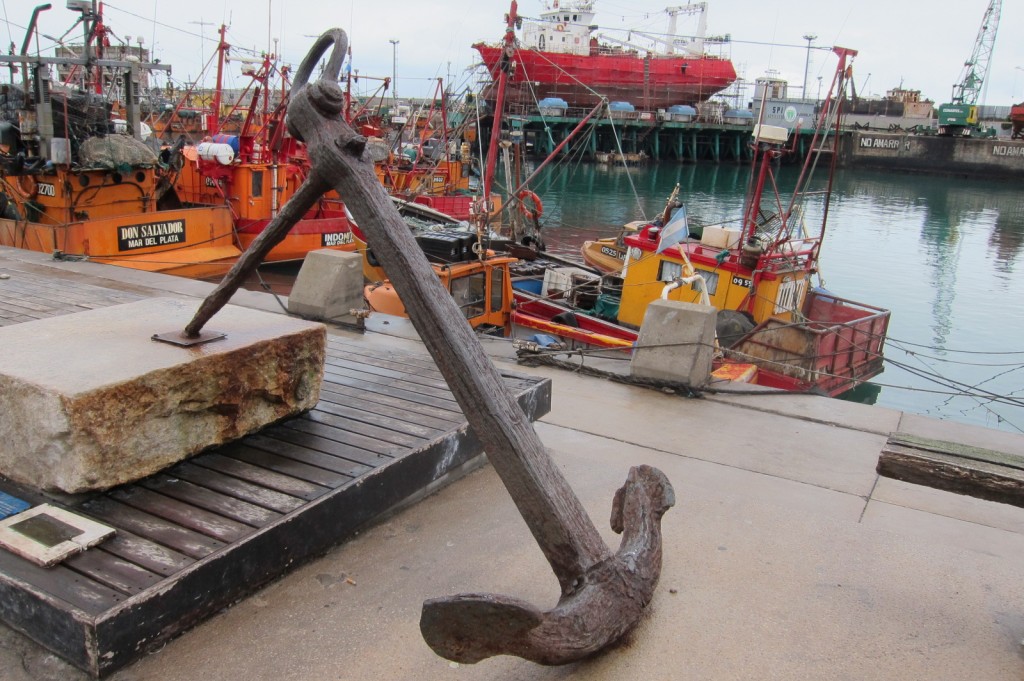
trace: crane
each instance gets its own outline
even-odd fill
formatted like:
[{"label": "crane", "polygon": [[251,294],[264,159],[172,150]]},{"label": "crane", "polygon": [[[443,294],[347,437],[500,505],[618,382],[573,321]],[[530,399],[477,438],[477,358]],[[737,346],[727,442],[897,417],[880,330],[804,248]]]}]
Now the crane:
[{"label": "crane", "polygon": [[990,0],[982,21],[971,56],[965,63],[960,77],[953,87],[952,99],[950,103],[940,105],[938,109],[938,131],[940,135],[950,135],[969,136],[978,126],[977,103],[982,89],[987,77],[1000,18],[1002,0]]}]

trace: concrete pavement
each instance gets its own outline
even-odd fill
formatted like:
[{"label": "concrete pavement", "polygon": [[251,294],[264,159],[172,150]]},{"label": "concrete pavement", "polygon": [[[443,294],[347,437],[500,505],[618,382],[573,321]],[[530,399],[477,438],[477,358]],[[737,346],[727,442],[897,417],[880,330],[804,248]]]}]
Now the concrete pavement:
[{"label": "concrete pavement", "polygon": [[[359,536],[221,613],[111,678],[121,681],[231,680],[498,679],[950,679],[1021,680],[1024,676],[1024,586],[1024,510],[880,478],[873,470],[888,434],[896,430],[1024,454],[1024,437],[817,397],[738,396],[691,399],[546,368],[526,370],[554,379],[553,408],[536,428],[610,546],[619,541],[607,526],[612,497],[632,465],[644,463],[662,468],[676,488],[677,504],[664,518],[665,548],[663,576],[646,620],[622,645],[591,661],[548,669],[512,657],[459,666],[433,655],[417,630],[421,603],[428,598],[473,590],[511,594],[550,608],[559,596],[555,579],[493,469],[484,465],[450,486],[366,529]],[[0,679],[15,681],[87,678],[26,639],[0,625]],[[373,333],[363,341],[405,343]]]}]

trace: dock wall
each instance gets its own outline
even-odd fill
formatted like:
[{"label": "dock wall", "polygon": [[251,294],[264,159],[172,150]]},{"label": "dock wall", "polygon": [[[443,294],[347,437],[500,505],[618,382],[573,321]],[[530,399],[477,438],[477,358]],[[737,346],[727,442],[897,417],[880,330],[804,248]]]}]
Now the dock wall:
[{"label": "dock wall", "polygon": [[844,167],[865,168],[907,172],[918,172],[987,177],[1024,178],[1024,141],[1001,138],[979,139],[864,131],[853,131],[842,136],[840,165]]},{"label": "dock wall", "polygon": [[[588,161],[635,164],[649,161],[687,163],[745,163],[751,159],[750,144],[753,126],[749,123],[708,122],[699,120],[679,121],[660,112],[629,112],[610,119],[594,120],[559,152],[564,156]],[[839,167],[1011,179],[1024,177],[1024,140],[1012,140],[1007,137],[983,138],[940,137],[932,134],[916,134],[894,123],[892,129],[870,130],[880,125],[876,116],[871,126],[860,124],[841,133]],[[527,112],[514,117],[512,130],[532,156],[543,158],[555,150],[579,124],[585,113],[570,112],[561,116],[545,116]],[[791,158],[803,158],[811,142],[812,130],[802,130]],[[830,141],[825,141],[824,148],[832,147]]]}]

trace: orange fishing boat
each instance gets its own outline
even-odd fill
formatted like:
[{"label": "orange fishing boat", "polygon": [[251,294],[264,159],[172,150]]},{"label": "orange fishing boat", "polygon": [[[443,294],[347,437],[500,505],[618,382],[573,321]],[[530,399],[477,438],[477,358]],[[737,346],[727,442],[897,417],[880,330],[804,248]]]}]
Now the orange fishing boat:
[{"label": "orange fishing boat", "polygon": [[[265,54],[258,68],[246,70],[254,85],[238,135],[224,134],[221,127],[230,117],[210,117],[208,127],[214,132],[196,145],[178,145],[173,149],[172,160],[178,168],[173,180],[174,190],[181,201],[189,205],[227,205],[233,218],[238,244],[243,250],[249,247],[301,185],[310,169],[304,145],[287,134],[284,123],[288,84],[286,68],[278,69],[273,55]],[[265,262],[284,262],[302,260],[308,252],[322,248],[351,251],[357,247],[353,237],[351,219],[342,201],[336,197],[321,199],[266,256]],[[218,50],[217,86],[214,93],[213,110],[220,111],[223,73],[229,50],[222,25]],[[280,76],[281,88],[276,107],[270,102],[270,80]],[[240,111],[236,103],[228,113]]]},{"label": "orange fishing boat", "polygon": [[[25,63],[28,72],[22,84],[10,84],[10,97],[19,97],[18,126],[9,121],[0,122],[0,245],[76,257],[138,269],[194,277],[207,277],[225,273],[240,253],[233,235],[231,212],[224,206],[183,207],[175,196],[157,156],[142,140],[137,101],[129,101],[124,127],[128,134],[115,134],[110,105],[101,95],[51,86],[49,64],[61,59],[19,55],[0,55],[0,63]],[[165,65],[103,59],[102,71],[87,40],[84,56],[64,58],[70,64],[82,67],[89,78],[104,79],[124,78],[124,92],[137,92],[139,68],[168,69]],[[25,44],[29,44],[40,8],[35,9]]]}]

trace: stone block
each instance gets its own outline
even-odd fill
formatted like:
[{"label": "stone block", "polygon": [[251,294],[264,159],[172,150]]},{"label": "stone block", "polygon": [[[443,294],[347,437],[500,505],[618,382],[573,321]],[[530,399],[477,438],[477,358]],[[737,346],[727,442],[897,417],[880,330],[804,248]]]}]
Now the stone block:
[{"label": "stone block", "polygon": [[352,321],[351,310],[363,308],[363,284],[362,255],[358,253],[324,249],[307,253],[289,297],[288,308],[290,313],[312,319],[338,321]]},{"label": "stone block", "polygon": [[709,306],[669,300],[656,300],[647,307],[630,365],[630,374],[637,377],[677,382],[699,388],[708,382],[713,361],[717,310]]},{"label": "stone block", "polygon": [[103,489],[142,478],[209,447],[237,439],[268,424],[312,408],[319,399],[327,330],[320,324],[229,305],[224,307],[206,327],[227,334],[224,339],[187,348],[155,341],[151,336],[183,329],[198,308],[197,301],[151,299],[0,328],[0,453],[0,475],[36,488],[74,493]]}]

